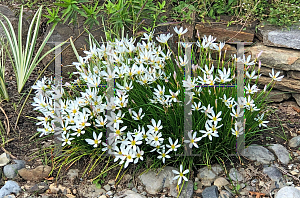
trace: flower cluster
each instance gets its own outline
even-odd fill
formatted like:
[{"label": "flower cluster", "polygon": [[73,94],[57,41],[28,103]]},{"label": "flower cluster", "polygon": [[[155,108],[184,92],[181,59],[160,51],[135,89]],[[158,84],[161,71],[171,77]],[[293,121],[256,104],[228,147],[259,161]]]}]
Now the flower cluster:
[{"label": "flower cluster", "polygon": [[[172,35],[160,35],[156,37],[158,44],[153,41],[153,33],[145,34],[139,43],[134,38],[118,40],[104,44],[99,47],[92,43],[89,51],[84,51],[87,57],[79,57],[79,62],[73,63],[78,71],[79,78],[72,83],[79,85],[78,87],[67,83],[61,89],[53,84],[52,79],[48,80],[44,78],[33,87],[36,91],[33,106],[45,116],[36,118],[43,127],[38,129],[42,136],[57,133],[61,133],[62,146],[74,144],[86,144],[94,148],[98,148],[111,154],[126,168],[131,163],[138,163],[146,153],[155,153],[156,158],[161,159],[163,163],[176,152],[183,152],[182,144],[186,143],[191,148],[199,148],[199,142],[204,141],[212,142],[214,138],[230,135],[234,137],[241,135],[245,128],[240,122],[232,121],[244,116],[242,109],[249,112],[261,111],[255,104],[254,96],[259,90],[255,84],[251,86],[250,81],[260,77],[255,75],[255,71],[246,73],[249,83],[245,86],[246,96],[235,99],[235,95],[227,95],[220,89],[212,89],[206,86],[235,83],[236,78],[232,68],[219,68],[208,62],[200,66],[194,66],[195,74],[200,74],[184,80],[183,75],[178,69],[187,65],[188,61],[187,55],[178,56],[177,67],[173,64],[171,59],[172,51],[167,44]],[[182,127],[167,126],[170,121],[181,125],[179,117],[182,113],[185,91],[190,91],[192,109],[190,114],[197,125],[188,134],[189,139],[184,141]],[[216,45],[214,38],[205,36],[202,43],[198,42],[197,46],[203,49],[221,50],[224,46],[223,42]],[[200,98],[207,94],[213,97],[212,91],[219,96],[221,92],[223,97],[217,97],[213,100],[216,105],[212,106],[211,102]],[[248,67],[255,63],[250,61],[251,57],[241,59],[233,56],[233,60],[241,61]],[[115,81],[115,96],[109,94],[109,84]],[[261,128],[268,122],[262,121],[263,115],[255,119]],[[186,30],[176,28],[175,31],[181,36]],[[186,172],[181,169],[179,174],[180,180]],[[279,80],[278,75],[273,72],[272,79]],[[223,101],[217,107],[218,100]]]}]

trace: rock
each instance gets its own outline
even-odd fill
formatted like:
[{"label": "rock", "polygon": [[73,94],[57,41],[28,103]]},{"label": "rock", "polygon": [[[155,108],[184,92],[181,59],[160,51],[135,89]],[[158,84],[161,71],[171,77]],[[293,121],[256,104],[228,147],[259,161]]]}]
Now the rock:
[{"label": "rock", "polygon": [[111,191],[107,191],[109,192],[106,192],[107,197],[108,196],[112,196],[114,193]]},{"label": "rock", "polygon": [[36,184],[28,190],[28,192],[37,194],[41,194],[45,192],[45,191],[49,189],[49,185],[47,183],[43,182]]},{"label": "rock", "polygon": [[268,148],[272,150],[273,152],[274,150],[275,155],[276,155],[280,162],[286,165],[288,164],[290,160],[289,155],[289,153],[287,149],[283,146],[279,144],[274,144],[268,147]]},{"label": "rock", "polygon": [[165,187],[169,188],[171,184],[176,184],[177,181],[173,180],[174,176],[175,176],[172,170],[177,170],[178,172],[178,169],[173,167],[167,166],[162,170],[160,171],[158,175],[156,175],[157,173],[155,171],[151,170],[146,173],[143,174],[138,177],[141,181],[142,183],[145,187],[147,192],[151,194],[156,194],[162,190]]},{"label": "rock", "polygon": [[201,37],[205,35],[207,36],[211,35],[215,38],[217,38],[216,42],[220,41],[223,42],[228,40],[234,37],[234,41],[239,41],[252,42],[254,37],[254,31],[247,28],[244,32],[244,30],[241,31],[241,28],[237,26],[231,25],[228,28],[226,25],[218,24],[212,24],[206,23],[200,22],[202,23],[197,23],[194,30],[198,31],[201,36]]},{"label": "rock", "polygon": [[68,198],[75,198],[77,197],[71,194],[66,194],[65,196]]},{"label": "rock", "polygon": [[208,167],[207,166],[200,169],[198,174],[197,177],[199,179],[201,179],[202,184],[205,186],[211,186],[211,184],[216,178],[223,170],[221,166],[217,164],[213,165],[212,165],[211,169]]},{"label": "rock", "polygon": [[262,146],[255,145],[251,145],[244,149],[244,152],[243,150],[242,155],[251,160],[257,161],[264,164],[269,164],[270,162],[275,160],[275,158],[273,154],[267,149]]},{"label": "rock", "polygon": [[299,136],[292,138],[289,142],[289,146],[293,148],[298,147],[300,144],[300,136]]},{"label": "rock", "polygon": [[118,194],[113,197],[115,198],[146,198],[146,197],[135,192],[131,190],[124,190],[118,193]]},{"label": "rock", "polygon": [[52,183],[49,187],[49,193],[54,194],[60,193],[60,192],[66,195],[66,194],[70,194],[72,193],[70,189],[63,186],[59,184],[57,187],[57,185],[53,183],[53,185]]},{"label": "rock", "polygon": [[106,191],[110,191],[111,189],[110,185],[104,185],[103,187]]},{"label": "rock", "polygon": [[223,186],[231,184],[225,179],[226,178],[221,177],[217,178],[214,182],[214,185],[218,187],[218,189],[221,189]]},{"label": "rock", "polygon": [[300,49],[300,31],[298,27],[299,26],[294,26],[290,27],[290,30],[286,29],[278,28],[275,26],[268,24],[262,25],[264,24],[260,24],[258,27],[258,33],[262,35],[263,40],[262,40],[264,45],[288,48],[296,49]]},{"label": "rock", "polygon": [[232,198],[232,194],[226,190],[222,190],[220,193],[219,198]]},{"label": "rock", "polygon": [[115,185],[115,180],[111,179],[113,180],[109,180],[108,183],[110,185]]},{"label": "rock", "polygon": [[[179,194],[179,198],[192,198],[192,197],[194,190],[193,186],[193,182],[189,180],[188,182],[184,182],[182,190],[180,196]],[[178,193],[176,189],[177,184],[172,184],[170,188],[170,192],[169,194],[174,197],[178,197]],[[182,186],[182,182],[179,186],[179,188],[180,190]]]},{"label": "rock", "polygon": [[0,166],[4,166],[8,164],[10,162],[10,158],[8,154],[4,153],[0,155]]},{"label": "rock", "polygon": [[282,174],[276,167],[272,166],[271,167],[267,167],[263,168],[263,173],[267,174],[272,181],[278,181],[282,178]]},{"label": "rock", "polygon": [[299,190],[294,187],[287,186],[282,188],[281,188],[277,193],[275,197],[276,198],[299,198],[300,196],[300,190]]},{"label": "rock", "polygon": [[3,198],[4,196],[12,194],[12,193],[17,194],[21,191],[21,189],[18,184],[17,182],[9,180],[9,181],[6,182],[4,186],[0,189],[0,198]]},{"label": "rock", "polygon": [[231,168],[229,172],[229,176],[231,179],[231,180],[240,182],[243,181],[244,181],[244,176],[238,171],[234,168]]},{"label": "rock", "polygon": [[292,93],[293,98],[295,99],[298,105],[299,107],[300,105],[300,94],[294,93]]},{"label": "rock", "polygon": [[105,190],[101,188],[96,188],[98,187],[94,184],[85,184],[83,185],[79,185],[77,190],[78,190],[79,195],[83,197],[89,197],[87,198],[94,197],[99,197],[101,195],[105,195],[106,193],[106,191]]},{"label": "rock", "polygon": [[132,192],[133,191],[137,193],[138,192],[136,188],[132,188]]},{"label": "rock", "polygon": [[[80,56],[87,56],[83,51],[82,46],[87,46],[87,51],[90,48],[88,43],[89,37],[85,31],[82,24],[86,21],[84,17],[78,16],[78,25],[75,26],[72,24],[69,25],[67,24],[58,23],[49,40],[41,54],[43,54],[54,47],[54,43],[49,42],[60,42],[66,41],[69,37],[78,38],[75,42],[73,38],[73,41],[77,51]],[[72,47],[68,47],[61,55],[62,60],[61,75],[66,78],[69,77],[68,72],[72,72],[77,71],[75,66],[67,66],[72,64],[74,62],[78,62],[73,50]],[[102,25],[96,25],[92,27],[94,28],[89,30],[94,37],[97,41],[101,41],[101,37],[105,40],[105,34]],[[55,55],[54,52],[47,55],[42,61],[43,65],[46,66],[54,57]],[[48,68],[53,72],[55,66],[53,61]],[[45,34],[46,36],[52,27],[48,27]],[[63,49],[67,46],[68,42],[60,48]],[[85,32],[79,37],[78,37],[81,32]]]},{"label": "rock", "polygon": [[[259,58],[260,62],[261,60],[261,65],[266,67],[273,68],[275,69],[273,70],[296,71],[300,71],[300,66],[299,68],[300,62],[300,51],[298,50],[279,48],[270,47],[259,44],[257,44],[257,45],[249,47],[245,47],[245,50],[251,52],[252,56],[251,55],[252,60],[255,59],[255,55],[259,53],[260,51],[264,51],[263,52]],[[273,55],[276,54],[276,56]]]},{"label": "rock", "polygon": [[18,170],[23,169],[21,168],[25,168],[25,161],[21,160],[14,160],[15,164],[11,164],[4,166],[3,171],[4,175],[8,178],[13,178],[17,176]]},{"label": "rock", "polygon": [[47,177],[48,177],[49,174],[51,170],[51,167],[49,166],[45,166],[41,165],[33,169],[28,169],[24,168],[18,171],[19,175],[24,179],[28,181],[33,181],[37,182]]},{"label": "rock", "polygon": [[74,179],[78,177],[79,170],[77,169],[69,169],[68,173],[67,174],[67,175],[70,180],[72,184],[74,180]]},{"label": "rock", "polygon": [[272,90],[269,94],[267,100],[269,102],[281,102],[287,100],[292,97],[292,94],[288,93],[278,90],[272,89]]},{"label": "rock", "polygon": [[202,195],[203,198],[218,198],[219,195],[218,188],[217,186],[210,186],[212,187],[208,187],[203,190]]}]

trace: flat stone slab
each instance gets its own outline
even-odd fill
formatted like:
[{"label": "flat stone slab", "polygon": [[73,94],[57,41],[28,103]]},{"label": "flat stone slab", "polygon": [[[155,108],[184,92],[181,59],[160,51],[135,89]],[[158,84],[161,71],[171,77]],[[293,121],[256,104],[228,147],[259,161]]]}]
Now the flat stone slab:
[{"label": "flat stone slab", "polygon": [[274,26],[270,25],[262,25],[262,24],[258,26],[258,31],[262,38],[264,45],[272,46],[289,48],[294,49],[300,49],[300,30],[298,26],[294,26],[290,27],[290,30],[286,29],[278,28]]}]

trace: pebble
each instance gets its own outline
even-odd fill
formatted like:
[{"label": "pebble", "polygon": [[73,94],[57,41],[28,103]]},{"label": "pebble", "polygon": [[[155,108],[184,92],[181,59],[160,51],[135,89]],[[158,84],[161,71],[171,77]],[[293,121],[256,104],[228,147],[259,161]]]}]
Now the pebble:
[{"label": "pebble", "polygon": [[109,180],[108,183],[110,185],[115,185],[115,180],[111,179],[113,180]]},{"label": "pebble", "polygon": [[4,153],[0,155],[0,166],[4,166],[8,164],[10,162],[10,158],[8,154]]},{"label": "pebble", "polygon": [[18,170],[23,169],[21,168],[25,168],[25,161],[23,160],[14,160],[15,164],[11,164],[4,166],[3,171],[3,172],[6,177],[11,179],[16,177],[17,175]]},{"label": "pebble", "polygon": [[41,194],[45,192],[45,191],[49,189],[49,185],[47,183],[43,182],[36,184],[28,190],[28,192],[33,193]]},{"label": "pebble", "polygon": [[135,188],[132,188],[132,192],[133,191],[137,193],[139,191]]},{"label": "pebble", "polygon": [[267,167],[263,168],[263,173],[267,174],[272,181],[278,181],[282,178],[282,174],[276,167],[270,166],[272,167]]},{"label": "pebble", "polygon": [[69,169],[68,173],[67,174],[68,177],[71,182],[72,183],[77,176],[78,178],[79,172],[79,170],[77,169]]},{"label": "pebble", "polygon": [[112,191],[108,191],[107,193],[106,191],[106,195],[111,196],[114,194]]},{"label": "pebble", "polygon": [[202,195],[203,198],[218,198],[219,195],[218,188],[217,186],[210,186],[212,187],[208,187],[203,190]]},{"label": "pebble", "polygon": [[299,190],[294,187],[287,186],[282,188],[281,188],[277,193],[275,197],[276,198],[299,198],[300,196],[300,190]]},{"label": "pebble", "polygon": [[242,155],[251,160],[256,161],[263,164],[270,164],[270,162],[275,160],[274,154],[269,151],[269,150],[262,146],[256,145],[249,145],[242,153]]},{"label": "pebble", "polygon": [[218,189],[221,189],[223,186],[231,184],[225,179],[226,178],[221,177],[217,178],[214,182],[214,185],[218,187]]},{"label": "pebble", "polygon": [[0,189],[0,196],[1,198],[7,195],[13,194],[11,193],[18,194],[21,190],[21,189],[18,184],[17,182],[10,180],[6,182],[4,186]]},{"label": "pebble", "polygon": [[231,168],[229,172],[229,176],[232,180],[237,181],[239,182],[244,181],[244,176],[238,171],[234,168]]},{"label": "pebble", "polygon": [[289,141],[289,146],[293,148],[300,146],[300,136],[297,136],[293,138]]},{"label": "pebble", "polygon": [[42,165],[33,169],[29,169],[23,168],[18,171],[19,175],[24,179],[28,181],[33,181],[37,182],[45,178],[47,178],[51,170],[51,168],[50,166],[46,166]]},{"label": "pebble", "polygon": [[232,194],[226,190],[222,190],[220,193],[219,198],[232,198]]},{"label": "pebble", "polygon": [[270,150],[274,151],[275,155],[276,155],[280,162],[286,165],[289,163],[290,159],[288,150],[283,146],[279,144],[273,144],[267,148],[271,149]]},{"label": "pebble", "polygon": [[106,184],[108,185],[104,185],[103,187],[106,191],[110,191],[111,189],[110,185]]}]

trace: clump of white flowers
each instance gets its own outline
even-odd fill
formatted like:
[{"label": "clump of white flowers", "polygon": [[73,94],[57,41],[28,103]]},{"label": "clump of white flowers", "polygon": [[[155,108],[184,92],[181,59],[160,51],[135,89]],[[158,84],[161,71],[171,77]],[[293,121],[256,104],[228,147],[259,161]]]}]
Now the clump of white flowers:
[{"label": "clump of white flowers", "polygon": [[[225,123],[221,124],[225,115],[235,120],[243,115],[241,109],[252,112],[261,110],[255,104],[252,96],[259,90],[255,84],[251,86],[250,82],[245,86],[246,96],[236,99],[226,94],[216,99],[224,103],[229,112],[218,111],[216,106],[206,105],[200,101],[194,103],[195,98],[200,98],[207,88],[200,86],[234,83],[235,78],[231,68],[216,69],[213,64],[194,67],[194,70],[202,75],[184,80],[169,66],[172,53],[166,42],[173,36],[171,34],[156,36],[157,44],[152,40],[153,33],[145,34],[140,43],[133,38],[118,40],[106,43],[97,48],[95,44],[91,44],[90,51],[84,51],[88,56],[79,58],[79,62],[73,63],[78,70],[79,78],[73,83],[81,86],[79,92],[75,85],[68,83],[59,91],[52,81],[45,77],[32,88],[36,90],[36,96],[32,105],[44,115],[38,118],[38,124],[44,127],[38,129],[40,136],[56,133],[61,133],[62,146],[74,144],[79,142],[87,144],[94,148],[98,148],[115,156],[115,161],[120,160],[120,164],[124,164],[124,169],[131,163],[138,163],[146,153],[156,153],[157,158],[164,162],[178,151],[183,152],[182,144],[187,143],[190,148],[198,148],[198,144],[205,140],[212,141],[216,138],[220,138],[220,133],[224,133],[224,127]],[[183,139],[183,131],[180,136],[174,135],[172,131],[166,130],[165,119],[148,113],[149,108],[155,108],[159,111],[164,110],[166,115],[176,108],[183,107],[184,89],[191,91],[192,113],[193,117],[196,112],[202,116],[204,128],[189,132],[187,141]],[[221,51],[225,44],[214,44],[215,39],[211,36],[204,36],[202,43],[197,42],[197,47]],[[244,129],[241,123],[235,122],[230,124],[229,134],[236,136],[242,135]],[[106,88],[100,86],[115,80],[115,95],[109,98]],[[177,63],[179,67],[185,67],[188,62],[187,55],[179,56]],[[187,180],[184,176],[188,171],[182,171],[182,165],[179,172],[175,172],[179,184],[182,179]],[[251,57],[241,59],[233,58],[241,61],[246,65],[253,65],[254,61],[250,63]],[[264,113],[256,119],[260,126],[266,126],[267,121],[262,121]],[[259,76],[255,76],[255,71],[245,75],[249,80],[259,78]],[[275,76],[273,70],[271,76],[273,80],[281,80],[278,72]],[[180,36],[188,31],[175,28],[176,33]],[[151,90],[152,94],[142,94],[144,90]],[[107,129],[111,130],[110,134],[105,135]],[[200,118],[194,117],[198,123]],[[208,91],[211,96],[213,89]]]}]

